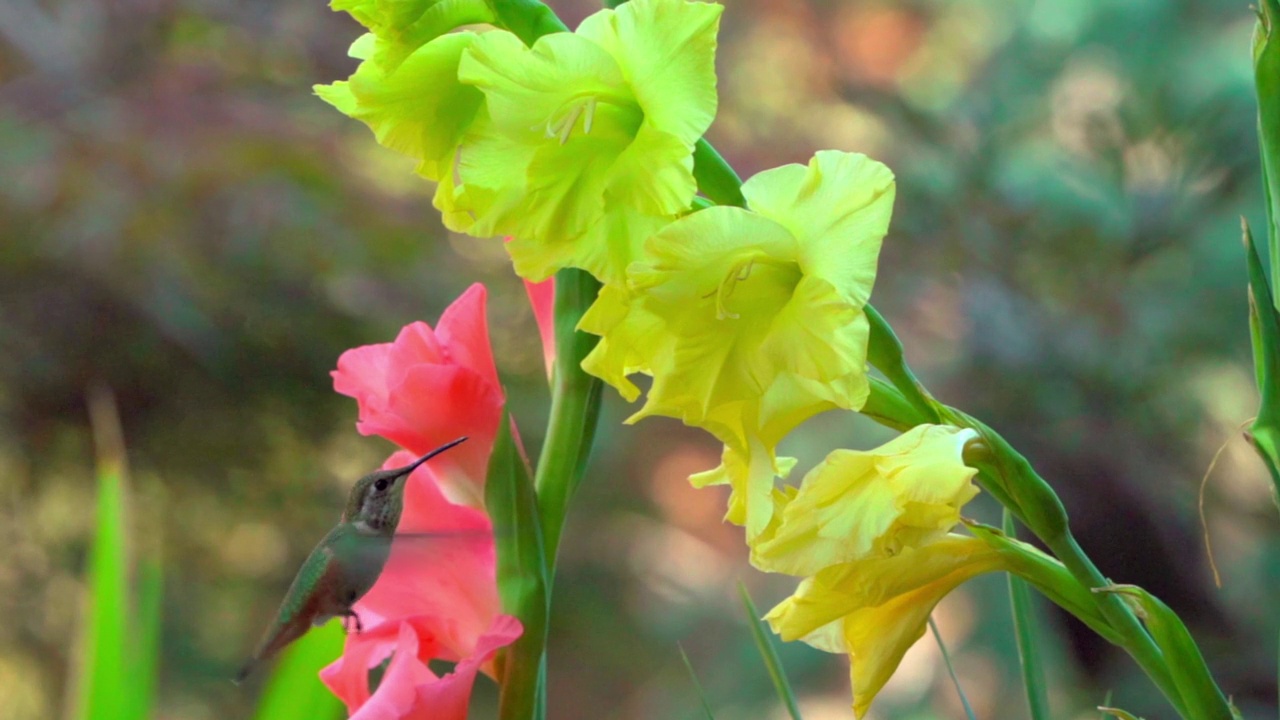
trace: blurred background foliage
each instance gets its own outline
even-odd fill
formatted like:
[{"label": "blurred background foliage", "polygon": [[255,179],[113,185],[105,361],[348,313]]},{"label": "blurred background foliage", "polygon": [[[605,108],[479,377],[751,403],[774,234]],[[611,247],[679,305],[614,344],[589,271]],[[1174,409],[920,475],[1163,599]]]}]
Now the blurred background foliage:
[{"label": "blurred background foliage", "polygon": [[[0,715],[20,720],[64,715],[94,524],[93,452],[85,396],[95,383],[115,391],[138,495],[132,519],[139,552],[166,565],[156,718],[248,717],[259,689],[229,683],[307,551],[336,517],[348,484],[391,451],[387,443],[355,434],[355,403],[334,393],[328,375],[344,348],[390,340],[404,323],[434,319],[473,280],[491,287],[490,324],[501,373],[529,447],[537,447],[547,395],[533,320],[499,243],[447,235],[411,167],[311,94],[310,85],[344,78],[355,66],[344,53],[359,27],[313,0],[4,0],[0,5],[0,610]],[[1263,470],[1235,429],[1254,412],[1238,215],[1262,228],[1247,4],[1202,0],[742,0],[729,3],[720,40],[721,108],[710,138],[744,176],[830,147],[866,152],[896,170],[900,190],[874,301],[898,331],[919,374],[940,398],[987,420],[1026,453],[1062,493],[1083,544],[1111,578],[1145,585],[1188,618],[1224,688],[1249,715],[1274,711],[1280,558],[1277,515]],[[609,395],[593,463],[566,531],[551,635],[551,718],[695,718],[703,713],[676,646],[683,645],[719,719],[783,717],[749,634],[734,586],[742,578],[763,608],[788,593],[794,582],[749,570],[739,529],[720,524],[724,496],[688,487],[686,474],[715,465],[719,450],[703,434],[660,419],[622,427],[628,407]],[[1024,717],[1003,578],[984,578],[948,599],[935,615],[979,717]],[[1055,717],[1089,717],[1102,699],[1153,718],[1169,714],[1128,661],[1041,605]],[[928,639],[914,649],[873,710],[877,718],[957,717],[960,706]],[[846,662],[797,645],[780,649],[808,719],[849,717]],[[847,413],[817,417],[783,445],[807,469],[835,446],[870,447],[886,433]],[[1229,440],[1204,501],[1224,587],[1213,586],[1196,518],[1197,487],[1216,449]],[[554,5],[571,26],[597,6],[575,0]],[[978,504],[973,513],[995,522],[994,507]]]}]

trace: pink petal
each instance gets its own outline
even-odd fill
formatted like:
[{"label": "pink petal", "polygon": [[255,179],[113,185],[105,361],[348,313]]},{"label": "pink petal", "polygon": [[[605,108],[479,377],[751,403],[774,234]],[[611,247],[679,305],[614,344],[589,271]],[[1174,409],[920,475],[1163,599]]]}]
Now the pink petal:
[{"label": "pink petal", "polygon": [[363,705],[350,715],[352,720],[396,720],[407,716],[414,711],[417,704],[417,686],[432,680],[433,676],[419,657],[418,635],[410,623],[400,623],[397,646],[393,657],[376,690]]},{"label": "pink petal", "polygon": [[483,285],[475,284],[446,309],[436,330],[421,321],[404,326],[394,342],[360,347],[343,353],[333,374],[336,391],[356,398],[360,410],[357,428],[362,434],[381,436],[419,455],[466,434],[470,441],[433,463],[450,498],[481,508],[488,457],[505,399],[499,383],[489,342],[485,313],[486,291]]},{"label": "pink petal", "polygon": [[487,633],[479,638],[472,653],[456,665],[454,671],[441,677],[437,680],[418,685],[417,712],[410,716],[415,720],[464,720],[467,716],[467,706],[477,672],[490,662],[497,650],[510,644],[522,634],[523,629],[517,618],[504,615],[497,617]]},{"label": "pink petal", "polygon": [[[399,647],[403,633],[399,622],[373,624],[367,615],[361,618],[365,625],[365,632],[348,635],[342,656],[320,671],[320,678],[347,707],[349,713],[353,713],[369,700],[368,671],[378,665]],[[413,641],[414,652],[418,649],[416,636]]]},{"label": "pink petal", "polygon": [[331,372],[336,392],[356,398],[362,418],[367,414],[376,414],[384,410],[388,396],[386,378],[390,368],[392,359],[392,347],[389,343],[364,346],[345,351],[338,359],[337,370]]},{"label": "pink petal", "polygon": [[550,380],[556,352],[555,341],[554,313],[555,281],[554,276],[536,284],[524,279],[524,286],[531,305],[541,338],[547,375]]},{"label": "pink petal", "polygon": [[440,364],[447,363],[447,353],[439,336],[426,322],[416,321],[402,328],[393,344],[397,364],[404,366],[415,364]]},{"label": "pink petal", "polygon": [[487,293],[485,286],[477,282],[471,286],[443,312],[437,324],[436,334],[445,349],[449,361],[474,371],[495,387],[501,387],[491,349],[485,308]]}]

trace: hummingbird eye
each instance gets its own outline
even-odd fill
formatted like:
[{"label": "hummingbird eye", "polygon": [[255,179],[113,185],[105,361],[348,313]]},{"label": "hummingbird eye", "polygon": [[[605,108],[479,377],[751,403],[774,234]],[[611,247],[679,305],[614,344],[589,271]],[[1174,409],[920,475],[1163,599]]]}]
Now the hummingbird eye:
[{"label": "hummingbird eye", "polygon": [[375,491],[382,492],[386,490],[389,484],[388,480],[384,478],[380,478],[375,481],[374,485]]}]

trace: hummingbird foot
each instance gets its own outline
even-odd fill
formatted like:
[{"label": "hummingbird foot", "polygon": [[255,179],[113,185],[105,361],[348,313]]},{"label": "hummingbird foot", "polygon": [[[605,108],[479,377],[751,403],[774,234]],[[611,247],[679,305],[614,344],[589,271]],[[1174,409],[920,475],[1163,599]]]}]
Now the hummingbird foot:
[{"label": "hummingbird foot", "polygon": [[357,634],[364,632],[359,615],[354,611],[349,611],[343,614],[343,628],[346,633],[350,634],[353,625]]}]

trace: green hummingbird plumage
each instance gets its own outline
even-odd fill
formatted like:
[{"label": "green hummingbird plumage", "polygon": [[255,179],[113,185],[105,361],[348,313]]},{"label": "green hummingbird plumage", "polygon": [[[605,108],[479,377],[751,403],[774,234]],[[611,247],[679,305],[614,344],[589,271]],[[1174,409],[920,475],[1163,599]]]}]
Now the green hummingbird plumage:
[{"label": "green hummingbird plumage", "polygon": [[387,560],[402,511],[405,482],[412,471],[432,458],[467,439],[462,437],[433,450],[404,467],[373,472],[357,481],[350,493],[341,520],[319,543],[307,558],[290,587],[279,609],[275,620],[266,632],[253,656],[237,674],[236,683],[243,681],[257,665],[303,635],[310,627],[321,625],[335,616],[354,621],[357,631],[361,630],[359,618],[351,607],[375,584]]}]

